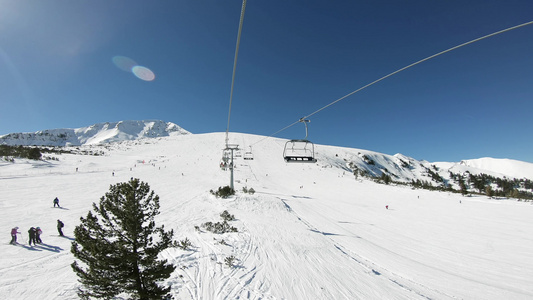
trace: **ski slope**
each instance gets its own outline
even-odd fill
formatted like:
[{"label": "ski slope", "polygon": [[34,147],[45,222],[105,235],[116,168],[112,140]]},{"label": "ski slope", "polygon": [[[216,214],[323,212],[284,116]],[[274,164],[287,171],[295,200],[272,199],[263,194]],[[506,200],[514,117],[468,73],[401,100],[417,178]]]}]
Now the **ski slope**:
[{"label": "ski slope", "polygon": [[[316,145],[318,164],[286,164],[281,157],[285,140],[270,138],[259,143],[261,136],[231,133],[229,140],[244,149],[253,144],[254,160],[236,159],[235,180],[236,196],[229,199],[216,199],[209,191],[229,184],[230,173],[219,168],[224,138],[223,132],[127,141],[103,146],[85,146],[104,151],[104,156],[74,155],[70,154],[54,155],[60,160],[0,162],[0,188],[2,192],[0,222],[6,241],[1,247],[0,266],[0,299],[77,299],[76,290],[80,286],[70,266],[74,259],[70,251],[74,228],[112,184],[138,178],[148,183],[160,198],[161,210],[157,223],[173,229],[177,240],[188,238],[193,244],[192,250],[168,249],[161,255],[178,267],[168,280],[175,299],[517,299],[533,299],[533,204],[513,200],[496,200],[481,196],[466,197],[456,194],[412,189],[408,187],[380,185],[365,179],[356,179],[346,168],[345,157],[356,156],[363,150]],[[220,213],[226,209],[238,219],[232,222],[239,232],[219,235],[194,229],[203,223],[220,221]],[[29,247],[27,229],[39,225],[43,230],[43,244]],[[20,226],[19,246],[8,245],[10,228]],[[65,237],[59,237],[56,228],[57,218],[65,223]],[[227,266],[223,260],[232,255],[237,259],[234,267]],[[244,186],[256,190],[254,196],[240,192]],[[53,208],[52,199],[60,198],[61,209]]]}]

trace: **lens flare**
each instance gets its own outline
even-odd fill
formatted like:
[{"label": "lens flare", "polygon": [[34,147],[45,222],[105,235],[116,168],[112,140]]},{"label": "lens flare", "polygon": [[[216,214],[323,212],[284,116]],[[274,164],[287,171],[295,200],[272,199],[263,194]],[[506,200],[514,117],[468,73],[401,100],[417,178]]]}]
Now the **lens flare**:
[{"label": "lens flare", "polygon": [[149,69],[145,67],[141,66],[134,66],[132,69],[133,74],[137,77],[142,80],[149,81],[151,81],[155,79],[155,74]]},{"label": "lens flare", "polygon": [[151,70],[146,67],[138,65],[134,60],[128,57],[124,56],[117,55],[112,58],[112,62],[120,69],[124,71],[133,73],[136,77],[142,80],[147,81],[153,81],[155,78],[155,74]]},{"label": "lens flare", "polygon": [[114,56],[112,59],[113,63],[120,69],[127,72],[132,72],[132,68],[138,65],[135,61],[130,58],[123,56]]}]

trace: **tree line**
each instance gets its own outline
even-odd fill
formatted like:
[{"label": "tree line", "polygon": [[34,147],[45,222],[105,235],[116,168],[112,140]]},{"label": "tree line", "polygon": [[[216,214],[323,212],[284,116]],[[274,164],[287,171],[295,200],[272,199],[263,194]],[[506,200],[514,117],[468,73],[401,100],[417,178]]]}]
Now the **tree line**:
[{"label": "tree line", "polygon": [[42,156],[41,150],[37,147],[17,146],[4,145],[0,145],[0,156],[5,157],[12,157],[25,158],[35,160],[39,160]]},{"label": "tree line", "polygon": [[46,147],[40,146],[25,146],[19,145],[15,146],[9,145],[0,145],[0,157],[4,157],[5,160],[9,160],[13,161],[13,158],[21,158],[34,160],[47,159],[51,159],[43,156],[43,154],[47,153],[62,154],[68,153],[69,154],[73,154],[92,155],[97,156],[105,154],[103,151],[95,151],[84,149],[80,149],[79,147],[71,148],[64,147],[58,146],[53,147],[53,146]]},{"label": "tree line", "polygon": [[[430,190],[435,190],[459,193],[466,195],[470,193],[486,195],[490,197],[508,197],[522,199],[533,200],[533,181],[525,178],[519,179],[502,177],[504,178],[497,177],[483,173],[479,174],[473,174],[468,171],[462,174],[449,172],[450,179],[445,179],[438,173],[439,169],[434,165],[430,168],[425,168],[426,174],[429,180],[414,179],[407,183],[399,180],[395,180],[395,175],[383,170],[379,176],[373,175],[368,172],[357,168],[356,165],[351,163],[350,165],[356,177],[360,176],[370,178],[379,183],[388,184],[392,183]],[[454,188],[456,185],[458,189]]]}]

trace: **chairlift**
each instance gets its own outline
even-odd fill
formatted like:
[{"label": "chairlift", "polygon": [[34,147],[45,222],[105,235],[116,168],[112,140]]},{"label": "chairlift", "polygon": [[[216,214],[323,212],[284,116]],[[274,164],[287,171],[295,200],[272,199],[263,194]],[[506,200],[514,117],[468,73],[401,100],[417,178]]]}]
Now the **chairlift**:
[{"label": "chairlift", "polygon": [[222,170],[226,170],[228,167],[230,163],[231,157],[231,151],[226,149],[224,149],[223,152],[222,159],[221,157],[220,167]]},{"label": "chairlift", "polygon": [[222,158],[220,164],[221,169],[226,170],[229,168],[231,170],[233,169],[234,165],[233,161],[235,157],[234,152],[239,151],[238,145],[228,144],[227,144],[225,150],[224,148]]},{"label": "chairlift", "polygon": [[298,121],[304,123],[306,130],[306,135],[304,139],[294,139],[286,142],[283,154],[284,160],[288,162],[315,163],[317,160],[314,154],[314,144],[307,139],[308,133],[307,123],[311,121],[302,118]]},{"label": "chairlift", "polygon": [[223,151],[223,155],[222,160],[223,162],[228,163],[231,159],[231,151],[227,149],[224,149]]},{"label": "chairlift", "polygon": [[252,160],[254,159],[253,154],[251,150],[251,145],[250,147],[250,151],[246,151],[244,154],[244,155],[243,159],[246,160]]},{"label": "chairlift", "polygon": [[222,170],[226,170],[228,166],[228,163],[223,161],[220,162],[220,167]]}]

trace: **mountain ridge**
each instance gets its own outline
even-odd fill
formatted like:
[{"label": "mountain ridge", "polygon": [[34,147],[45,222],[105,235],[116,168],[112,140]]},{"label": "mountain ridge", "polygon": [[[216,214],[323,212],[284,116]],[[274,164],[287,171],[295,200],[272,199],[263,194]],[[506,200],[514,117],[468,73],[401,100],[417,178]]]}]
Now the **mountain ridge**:
[{"label": "mountain ridge", "polygon": [[0,144],[10,145],[37,146],[76,146],[100,144],[145,138],[150,138],[186,134],[192,134],[175,123],[158,120],[142,120],[140,121],[130,120],[124,121],[98,123],[85,127],[71,129],[69,128],[44,130],[31,133],[13,133],[0,136]]},{"label": "mountain ridge", "polygon": [[[392,180],[407,183],[418,180],[430,182],[434,172],[439,175],[445,183],[453,181],[450,173],[465,175],[471,174],[476,175],[484,174],[500,178],[533,178],[533,164],[516,160],[485,157],[485,158],[462,160],[458,162],[431,162],[420,160],[398,153],[394,155],[385,154],[374,151],[325,145],[320,145],[317,155],[321,163],[325,162],[332,166],[336,166],[364,176],[377,177],[385,175],[390,176]],[[193,134],[174,123],[157,120],[125,121],[97,123],[90,126],[72,129],[52,129],[28,133],[13,133],[0,136],[0,144],[30,146],[72,146],[95,145],[149,138],[163,137]],[[330,148],[334,151],[325,151]],[[339,153],[344,153],[339,157]]]}]

